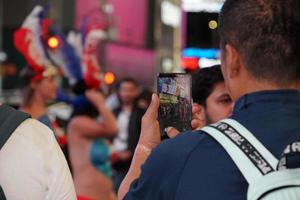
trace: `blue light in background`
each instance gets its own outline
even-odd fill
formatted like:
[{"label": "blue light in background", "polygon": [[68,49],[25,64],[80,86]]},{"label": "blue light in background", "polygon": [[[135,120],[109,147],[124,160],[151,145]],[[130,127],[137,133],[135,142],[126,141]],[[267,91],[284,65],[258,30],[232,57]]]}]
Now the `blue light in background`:
[{"label": "blue light in background", "polygon": [[185,57],[193,57],[202,58],[215,59],[220,58],[220,50],[218,49],[208,49],[192,48],[187,48],[182,51],[182,56]]}]

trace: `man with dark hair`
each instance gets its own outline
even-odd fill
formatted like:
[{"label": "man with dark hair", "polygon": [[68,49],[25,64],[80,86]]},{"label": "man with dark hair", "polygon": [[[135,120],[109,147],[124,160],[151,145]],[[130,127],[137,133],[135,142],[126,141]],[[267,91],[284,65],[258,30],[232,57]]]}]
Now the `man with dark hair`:
[{"label": "man with dark hair", "polygon": [[[300,89],[300,4],[299,0],[226,0],[220,14],[219,24],[221,43],[221,54],[222,72],[224,76],[226,85],[235,104],[231,118],[247,128],[271,153],[272,157],[278,160],[287,145],[299,139],[300,125]],[[141,136],[129,171],[119,190],[119,198],[128,200],[137,199],[162,199],[192,200],[196,199],[211,200],[225,199],[236,200],[247,200],[248,183],[225,149],[215,140],[203,131],[182,133],[173,139],[165,141],[160,144],[159,125],[156,118],[159,101],[157,96],[153,95],[152,102],[143,118]]]},{"label": "man with dark hair", "polygon": [[193,76],[193,82],[192,91],[194,116],[195,114],[201,124],[196,127],[201,127],[218,121],[227,117],[231,115],[232,109],[233,104],[230,96],[225,86],[224,81],[223,74],[222,76],[220,65],[216,65],[211,67],[202,69],[197,72]]},{"label": "man with dark hair", "polygon": [[300,46],[299,48],[300,40],[300,28],[299,24],[300,12],[300,2],[295,0],[282,1],[274,0],[253,0],[249,1],[233,0],[228,0],[224,6],[220,15],[220,21],[219,23],[222,53],[223,57],[232,58],[227,54],[238,52],[242,62],[250,76],[256,79],[256,82],[267,82],[273,85],[279,85],[286,88],[292,83],[297,82],[300,78]]},{"label": "man with dark hair", "polygon": [[118,83],[117,88],[117,94],[119,99],[120,105],[113,111],[117,120],[117,126],[119,131],[117,135],[113,141],[113,152],[112,161],[114,172],[113,178],[114,186],[115,190],[118,190],[119,186],[126,174],[129,168],[134,151],[139,138],[141,127],[141,119],[144,113],[144,110],[138,107],[136,102],[139,94],[139,88],[138,84],[134,79],[130,78],[124,78]]}]

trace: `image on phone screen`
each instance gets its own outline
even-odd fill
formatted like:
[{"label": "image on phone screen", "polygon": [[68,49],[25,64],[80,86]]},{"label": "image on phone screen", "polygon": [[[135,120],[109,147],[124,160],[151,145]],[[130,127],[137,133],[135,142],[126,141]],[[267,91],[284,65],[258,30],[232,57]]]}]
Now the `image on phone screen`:
[{"label": "image on phone screen", "polygon": [[173,127],[180,131],[180,132],[190,130],[191,128],[190,126],[192,114],[191,86],[191,77],[189,74],[177,73],[172,73],[168,74],[159,74],[157,81],[157,90],[160,101],[160,105],[158,114],[158,118],[160,126],[160,131],[163,137],[166,133],[166,128]]}]

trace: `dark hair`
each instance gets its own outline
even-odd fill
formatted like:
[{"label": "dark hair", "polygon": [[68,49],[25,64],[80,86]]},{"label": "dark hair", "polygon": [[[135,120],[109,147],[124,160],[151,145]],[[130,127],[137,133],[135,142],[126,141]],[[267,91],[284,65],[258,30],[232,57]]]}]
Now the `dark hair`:
[{"label": "dark hair", "polygon": [[119,90],[122,84],[123,83],[127,82],[131,83],[137,87],[138,87],[138,82],[134,79],[130,77],[126,77],[126,78],[121,79],[116,86],[117,90]]},{"label": "dark hair", "polygon": [[23,68],[20,72],[20,77],[22,80],[24,84],[25,85],[29,85],[31,82],[32,78],[34,78],[35,74],[35,72],[29,67],[27,66]]},{"label": "dark hair", "polygon": [[86,90],[87,90],[87,86],[84,80],[78,80],[75,84],[71,86],[71,88],[72,92],[76,95],[84,95]]},{"label": "dark hair", "polygon": [[226,0],[221,11],[219,21],[219,28],[221,43],[221,48],[224,48],[225,44],[230,44],[236,48],[240,54],[247,70],[256,79],[266,81],[277,85],[284,86],[299,80],[300,76],[300,0]]},{"label": "dark hair", "polygon": [[87,103],[83,108],[83,106],[79,107],[74,107],[73,111],[71,115],[71,118],[76,116],[83,115],[88,116],[92,118],[96,118],[99,114],[99,113],[96,107],[91,103]]},{"label": "dark hair", "polygon": [[[74,117],[80,115],[84,115],[93,118],[97,117],[99,114],[99,113],[96,107],[90,102],[86,99],[86,101],[84,104],[84,105],[74,107],[71,117]],[[84,80],[78,80],[72,87],[71,85],[71,89],[74,94],[78,96],[85,95],[85,91],[89,89],[88,88]]]},{"label": "dark hair", "polygon": [[206,100],[208,97],[212,92],[216,84],[220,82],[223,82],[224,80],[221,70],[220,65],[216,65],[211,67],[201,69],[193,75],[192,82],[192,95],[194,103],[197,103],[201,105],[206,106]]},{"label": "dark hair", "polygon": [[138,100],[142,99],[146,101],[147,101],[148,104],[152,103],[151,102],[153,92],[147,88],[144,88],[141,92],[139,96],[138,95]]}]

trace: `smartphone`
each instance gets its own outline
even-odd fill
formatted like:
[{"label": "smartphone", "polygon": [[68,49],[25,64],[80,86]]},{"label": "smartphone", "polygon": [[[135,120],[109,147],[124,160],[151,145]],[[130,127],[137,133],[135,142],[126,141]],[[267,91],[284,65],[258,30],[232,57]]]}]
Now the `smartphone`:
[{"label": "smartphone", "polygon": [[161,137],[166,137],[166,131],[168,127],[173,127],[181,132],[191,130],[192,107],[191,86],[192,86],[191,79],[191,75],[183,73],[160,73],[157,78],[157,91],[160,101],[160,105],[158,115],[158,119],[160,126]]}]

